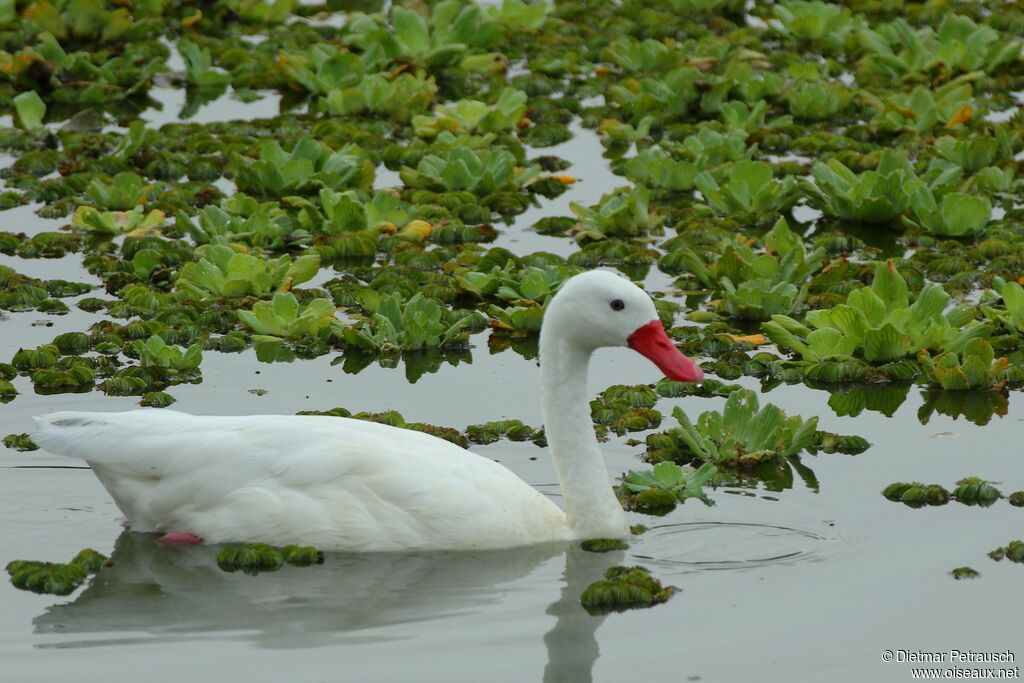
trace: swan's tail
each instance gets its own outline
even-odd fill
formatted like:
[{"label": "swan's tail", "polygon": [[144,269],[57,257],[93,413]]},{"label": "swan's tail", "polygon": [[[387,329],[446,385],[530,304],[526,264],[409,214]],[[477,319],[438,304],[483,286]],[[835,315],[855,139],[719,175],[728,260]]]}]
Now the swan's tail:
[{"label": "swan's tail", "polygon": [[164,434],[180,434],[187,430],[179,422],[184,414],[165,410],[136,410],[114,413],[66,411],[33,417],[38,429],[31,435],[34,441],[49,452],[101,464],[114,465],[126,464],[151,451]]},{"label": "swan's tail", "polygon": [[33,416],[37,429],[31,436],[34,442],[52,453],[82,459],[95,454],[96,438],[106,436],[113,426],[104,420],[104,413],[92,413],[63,411],[41,416]]}]

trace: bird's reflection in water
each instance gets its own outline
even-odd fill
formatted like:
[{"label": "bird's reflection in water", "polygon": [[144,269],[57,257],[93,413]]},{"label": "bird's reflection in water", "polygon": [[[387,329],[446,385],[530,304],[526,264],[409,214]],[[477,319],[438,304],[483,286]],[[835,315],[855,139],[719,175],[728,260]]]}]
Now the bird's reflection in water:
[{"label": "bird's reflection in water", "polygon": [[[118,539],[111,559],[116,563],[93,577],[90,585],[71,603],[53,605],[33,621],[37,633],[79,634],[90,638],[75,642],[62,639],[55,647],[98,646],[151,640],[155,636],[166,639],[210,638],[219,634],[267,648],[305,648],[361,642],[375,642],[389,637],[385,630],[364,631],[498,609],[510,591],[535,589],[532,584],[515,585],[546,561],[563,555],[565,564],[560,597],[546,609],[557,621],[543,638],[549,654],[544,681],[588,681],[598,651],[595,633],[603,618],[589,616],[579,604],[580,593],[608,567],[621,561],[622,552],[596,554],[557,544],[499,551],[329,555],[325,565],[309,568],[286,568],[254,577],[221,571],[216,564],[217,548],[169,546],[156,542],[154,536],[124,532]],[[110,639],[94,637],[109,633]]]}]

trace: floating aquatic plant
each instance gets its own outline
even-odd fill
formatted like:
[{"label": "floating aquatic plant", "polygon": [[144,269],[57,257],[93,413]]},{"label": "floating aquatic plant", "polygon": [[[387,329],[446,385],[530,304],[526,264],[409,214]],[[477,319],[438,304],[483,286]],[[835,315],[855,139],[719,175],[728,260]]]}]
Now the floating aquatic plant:
[{"label": "floating aquatic plant", "polygon": [[616,566],[605,571],[605,578],[588,586],[581,595],[581,604],[592,616],[640,608],[650,607],[667,601],[678,590],[672,586],[663,586],[661,582],[651,576],[648,570],[640,566],[628,567]]},{"label": "floating aquatic plant", "polygon": [[500,149],[475,151],[463,145],[450,150],[445,157],[431,154],[422,158],[416,168],[402,167],[401,176],[406,186],[426,189],[438,192],[470,192],[478,196],[488,195],[501,191],[517,190],[528,185],[540,175],[540,166],[519,167],[513,153]]},{"label": "floating aquatic plant", "polygon": [[483,445],[493,443],[502,438],[507,438],[512,441],[533,441],[543,438],[543,432],[523,423],[519,420],[511,419],[467,426],[465,431],[468,439],[474,443]]},{"label": "floating aquatic plant", "polygon": [[21,434],[9,434],[3,438],[3,445],[8,448],[20,451],[33,451],[39,448],[26,432]]},{"label": "floating aquatic plant", "polygon": [[18,560],[8,563],[6,569],[13,585],[17,588],[43,594],[67,595],[74,591],[91,574],[96,573],[110,564],[110,559],[92,549],[83,549],[68,564]]},{"label": "floating aquatic plant", "polygon": [[606,539],[601,538],[585,540],[581,543],[580,547],[587,552],[603,553],[629,549],[629,545],[624,541],[617,539]]},{"label": "floating aquatic plant", "polygon": [[905,155],[893,150],[883,150],[876,169],[857,174],[836,159],[831,159],[827,163],[817,162],[812,169],[813,182],[801,181],[801,188],[809,194],[816,206],[829,215],[846,220],[870,223],[890,223],[909,210],[912,197],[923,185]]},{"label": "floating aquatic plant", "polygon": [[759,161],[738,161],[729,167],[721,184],[710,174],[705,171],[696,176],[694,183],[712,207],[721,213],[733,215],[742,218],[787,210],[797,201],[793,195],[796,185],[796,180],[789,176],[775,181],[770,165]]},{"label": "floating aquatic plant", "polygon": [[952,495],[958,502],[968,505],[978,505],[986,507],[996,502],[1002,497],[1000,492],[989,482],[976,477],[968,477],[957,482],[957,487],[953,490]]},{"label": "floating aquatic plant", "polygon": [[994,349],[988,341],[979,338],[969,340],[964,346],[962,352],[946,351],[932,359],[926,350],[919,353],[918,360],[930,382],[939,386],[945,390],[965,390],[988,389],[1006,380],[1009,361],[1004,357],[996,359]]},{"label": "floating aquatic plant", "polygon": [[570,207],[579,220],[577,239],[603,239],[607,237],[637,237],[653,232],[660,232],[662,225],[662,219],[649,209],[651,193],[647,188],[637,187],[632,189],[604,195],[596,207],[586,207],[575,202],[570,202]]},{"label": "floating aquatic plant", "polygon": [[944,505],[950,501],[950,492],[939,484],[924,484],[916,482],[907,483],[898,482],[889,485],[883,491],[883,496],[892,501],[901,502],[910,507],[915,507]]},{"label": "floating aquatic plant", "polygon": [[416,135],[423,138],[433,138],[440,132],[445,131],[455,135],[477,133],[500,133],[514,130],[526,114],[528,97],[525,92],[510,88],[506,88],[501,91],[496,102],[492,105],[478,100],[464,99],[450,104],[438,105],[430,116],[421,115],[413,117],[412,122]]},{"label": "floating aquatic plant", "polygon": [[46,132],[46,127],[43,123],[46,111],[46,105],[35,91],[31,90],[17,95],[13,98],[13,102],[18,121],[24,129],[32,133]]},{"label": "floating aquatic plant", "polygon": [[691,422],[684,411],[678,407],[673,410],[673,415],[679,423],[679,427],[647,437],[647,458],[653,461],[698,462],[714,463],[720,467],[753,467],[762,462],[794,456],[815,443],[817,418],[813,417],[805,421],[798,416],[787,417],[781,409],[770,404],[760,408],[756,393],[746,390],[732,392],[721,412],[707,411],[701,414],[695,423]]},{"label": "floating aquatic plant", "polygon": [[371,189],[375,175],[374,164],[355,147],[349,146],[336,151],[314,139],[304,138],[295,144],[291,151],[287,153],[277,141],[268,141],[261,146],[258,159],[253,160],[236,153],[231,158],[236,174],[235,180],[240,190],[261,196],[283,197],[288,194],[310,193],[325,187],[337,190],[346,188]]},{"label": "floating aquatic plant", "polygon": [[312,278],[319,271],[320,260],[317,255],[303,255],[294,260],[287,256],[282,256],[271,262],[255,256],[237,251],[222,245],[210,245],[196,249],[198,261],[185,264],[179,272],[176,281],[176,288],[188,297],[199,300],[211,297],[239,298],[245,296],[265,296],[276,290],[287,290]]},{"label": "floating aquatic plant", "polygon": [[980,573],[972,568],[967,566],[955,568],[950,571],[950,575],[956,580],[972,579],[980,577]]},{"label": "floating aquatic plant", "polygon": [[940,286],[934,283],[926,284],[914,302],[910,304],[907,283],[890,261],[877,264],[872,285],[850,292],[845,303],[828,310],[813,310],[805,316],[806,325],[786,316],[777,315],[762,326],[769,339],[780,345],[795,350],[806,360],[815,362],[861,356],[870,363],[895,361],[923,350],[962,351],[972,339],[984,338],[990,334],[990,327],[975,322],[970,308],[956,308],[946,311],[951,296]]},{"label": "floating aquatic plant", "polygon": [[329,90],[321,100],[321,108],[330,114],[339,116],[354,115],[384,115],[403,121],[413,118],[415,113],[427,110],[433,102],[437,92],[437,87],[434,78],[420,72],[416,74],[402,73],[393,78],[383,74],[374,74],[364,75],[360,81],[349,87]]},{"label": "floating aquatic plant", "polygon": [[989,557],[997,561],[1004,559],[1004,558],[1016,563],[1024,563],[1024,541],[1015,540],[1010,542],[1007,546],[997,548],[989,553]]},{"label": "floating aquatic plant", "polygon": [[335,317],[335,307],[329,300],[320,298],[311,300],[301,306],[295,296],[289,292],[277,292],[271,302],[261,301],[254,303],[252,311],[238,311],[239,320],[258,335],[295,340],[305,337],[318,335],[321,331],[329,329],[340,329],[340,322]]},{"label": "floating aquatic plant", "polygon": [[427,348],[449,348],[462,347],[466,345],[470,330],[480,324],[480,315],[475,312],[460,316],[443,307],[436,301],[418,294],[403,302],[400,295],[394,294],[380,298],[371,318],[358,327],[345,327],[341,330],[343,342],[352,348],[379,353],[402,351],[412,351]]},{"label": "floating aquatic plant", "polygon": [[719,470],[713,463],[706,462],[697,469],[683,468],[673,462],[658,462],[650,471],[631,471],[623,477],[620,493],[625,505],[629,509],[651,514],[664,514],[672,509],[679,503],[684,503],[687,499],[696,498],[708,505],[712,504],[703,487],[710,482]]}]

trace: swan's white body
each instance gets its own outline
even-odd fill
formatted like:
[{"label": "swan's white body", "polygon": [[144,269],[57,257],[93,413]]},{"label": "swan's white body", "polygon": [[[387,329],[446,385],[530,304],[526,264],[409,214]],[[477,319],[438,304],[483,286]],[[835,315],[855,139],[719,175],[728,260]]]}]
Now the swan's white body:
[{"label": "swan's white body", "polygon": [[[541,337],[542,406],[547,437],[562,489],[566,512],[498,463],[430,435],[357,420],[323,416],[201,416],[156,409],[116,413],[61,412],[39,418],[35,441],[48,450],[87,461],[127,518],[130,529],[146,532],[187,532],[211,543],[254,541],[310,544],[326,550],[370,551],[498,548],[595,537],[625,537],[629,532],[625,514],[616,499],[593,432],[586,385],[587,363],[596,347],[630,344],[673,374],[674,354],[689,363],[666,339],[648,295],[624,279],[608,272],[594,271],[569,280],[548,307]],[[657,327],[657,351],[634,344],[635,333]],[[608,310],[608,301],[624,303],[624,310]],[[692,378],[701,379],[699,370],[687,370]]]}]

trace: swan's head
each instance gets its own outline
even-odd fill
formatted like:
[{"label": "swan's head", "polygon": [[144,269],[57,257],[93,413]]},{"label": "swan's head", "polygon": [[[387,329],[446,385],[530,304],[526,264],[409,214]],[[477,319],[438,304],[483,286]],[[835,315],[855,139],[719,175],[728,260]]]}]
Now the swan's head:
[{"label": "swan's head", "polygon": [[565,282],[547,307],[541,334],[556,334],[573,344],[590,351],[603,347],[627,346],[637,351],[655,363],[668,378],[679,381],[698,382],[703,381],[703,371],[691,360],[681,353],[667,336],[651,299],[644,291],[625,278],[609,271],[594,270],[580,274]]}]

